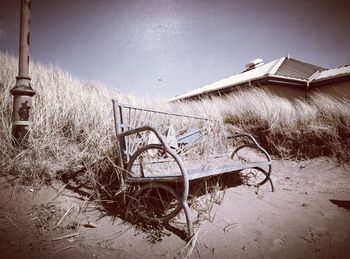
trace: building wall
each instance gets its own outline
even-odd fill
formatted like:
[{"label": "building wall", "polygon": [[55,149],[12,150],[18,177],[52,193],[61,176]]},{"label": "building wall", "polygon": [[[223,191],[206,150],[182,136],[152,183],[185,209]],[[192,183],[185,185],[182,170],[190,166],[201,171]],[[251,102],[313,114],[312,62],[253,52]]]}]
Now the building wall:
[{"label": "building wall", "polygon": [[321,93],[329,95],[336,97],[345,98],[350,99],[350,81],[346,81],[348,82],[335,83],[335,84],[320,86],[316,87],[311,89],[310,93],[312,96],[312,93]]},{"label": "building wall", "polygon": [[306,95],[304,88],[299,88],[290,86],[272,85],[265,85],[260,88],[266,90],[267,90],[281,97],[286,98],[290,100],[300,99],[304,99]]}]

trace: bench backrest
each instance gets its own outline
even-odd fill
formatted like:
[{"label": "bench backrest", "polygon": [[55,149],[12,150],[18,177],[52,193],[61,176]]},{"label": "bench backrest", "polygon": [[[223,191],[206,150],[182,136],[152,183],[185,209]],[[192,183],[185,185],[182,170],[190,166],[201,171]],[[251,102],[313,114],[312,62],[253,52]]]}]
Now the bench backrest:
[{"label": "bench backrest", "polygon": [[[137,107],[131,105],[119,103],[117,100],[113,100],[113,105],[115,124],[115,128],[117,137],[123,132],[146,125],[154,127],[160,133],[166,137],[170,127],[174,127],[179,145],[179,151],[183,157],[191,153],[198,153],[199,151],[193,151],[194,146],[198,149],[200,145],[203,145],[202,150],[208,149],[213,150],[213,142],[217,136],[217,131],[220,131],[221,124],[218,121],[202,117],[162,111],[145,108]],[[118,138],[119,144],[119,149],[122,165],[125,166],[129,160],[131,154],[132,154],[142,145],[149,143],[151,137],[149,133],[141,133],[126,137]],[[202,135],[204,135],[208,138],[214,138],[210,141],[201,141],[201,144],[195,143]],[[194,145],[189,145],[193,142]],[[209,145],[209,147],[204,145]]]}]

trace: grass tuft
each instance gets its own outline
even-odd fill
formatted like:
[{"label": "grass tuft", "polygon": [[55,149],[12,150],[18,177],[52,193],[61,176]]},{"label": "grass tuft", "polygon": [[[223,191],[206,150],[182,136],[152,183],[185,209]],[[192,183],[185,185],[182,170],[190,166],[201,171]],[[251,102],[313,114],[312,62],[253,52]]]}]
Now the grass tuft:
[{"label": "grass tuft", "polygon": [[237,93],[226,97],[206,99],[196,102],[184,103],[180,102],[172,103],[138,98],[132,95],[108,90],[100,83],[81,80],[51,65],[47,66],[36,63],[31,64],[31,82],[36,93],[33,99],[33,120],[31,141],[32,147],[27,150],[15,150],[11,143],[11,126],[12,97],[9,91],[14,85],[17,72],[17,59],[5,53],[0,52],[0,161],[1,174],[27,175],[34,180],[50,180],[59,172],[72,172],[84,165],[87,169],[96,163],[107,159],[115,161],[113,150],[115,143],[111,99],[116,98],[122,102],[180,113],[193,114],[209,117],[225,123],[225,135],[237,132],[247,132],[253,134],[264,148],[277,157],[293,159],[306,159],[321,156],[331,156],[342,162],[350,161],[350,101],[319,94],[313,96],[309,103],[299,100],[293,102],[264,91],[256,89]]}]

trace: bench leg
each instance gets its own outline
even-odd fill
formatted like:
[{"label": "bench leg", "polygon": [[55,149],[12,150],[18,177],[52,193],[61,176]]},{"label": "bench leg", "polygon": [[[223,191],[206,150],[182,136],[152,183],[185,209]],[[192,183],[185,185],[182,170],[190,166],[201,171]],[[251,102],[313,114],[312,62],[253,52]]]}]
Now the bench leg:
[{"label": "bench leg", "polygon": [[268,165],[266,165],[267,169],[266,171],[264,168],[258,167],[253,167],[250,169],[254,170],[254,169],[259,171],[265,175],[264,179],[260,179],[260,181],[253,184],[251,185],[258,187],[264,184],[268,181],[270,182],[271,186],[272,192],[274,192],[274,186],[272,181],[270,177],[271,176],[272,166],[272,161],[270,156],[265,149],[264,149],[256,143],[252,144],[245,144],[238,147],[233,151],[231,155],[231,159],[232,159],[236,156],[239,151],[246,148],[255,149],[255,150],[260,152],[260,154],[264,156]]},{"label": "bench leg", "polygon": [[193,227],[191,219],[191,212],[189,206],[187,202],[187,200],[182,202],[182,206],[184,210],[187,224],[188,236],[189,238],[193,237],[194,233]]},{"label": "bench leg", "polygon": [[[188,234],[188,237],[191,238],[194,234],[193,226],[191,220],[191,212],[187,200],[181,201],[181,198],[177,195],[175,190],[169,186],[165,184],[157,183],[150,183],[142,186],[130,199],[127,205],[127,208],[125,214],[126,219],[132,211],[133,210],[139,214],[143,218],[151,221],[166,222],[173,218],[179,213],[182,208],[185,214]],[[178,201],[178,205],[168,214],[156,217],[153,217],[152,210],[146,211],[147,208],[143,206],[144,204],[142,199],[149,198],[149,195],[147,198],[147,193],[156,189],[162,189],[170,194]],[[154,204],[157,200],[152,200],[148,205]],[[153,194],[159,194],[159,192],[153,192]],[[157,197],[151,197],[154,198],[159,198]]]}]

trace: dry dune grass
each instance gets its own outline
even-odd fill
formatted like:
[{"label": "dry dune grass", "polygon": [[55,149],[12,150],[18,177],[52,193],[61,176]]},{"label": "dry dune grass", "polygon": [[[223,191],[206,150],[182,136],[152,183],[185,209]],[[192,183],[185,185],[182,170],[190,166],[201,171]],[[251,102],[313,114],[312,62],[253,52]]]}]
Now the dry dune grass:
[{"label": "dry dune grass", "polygon": [[[11,121],[12,97],[9,92],[15,83],[15,77],[17,73],[17,59],[4,53],[0,53],[0,167],[2,174],[9,174],[23,177],[31,181],[40,179],[49,180],[56,176],[57,172],[68,172],[75,171],[82,166],[96,169],[96,163],[106,161],[113,161],[114,131],[111,98],[117,98],[122,102],[183,113],[201,115],[224,121],[228,132],[237,131],[245,131],[254,134],[263,146],[275,155],[286,158],[308,158],[320,156],[329,156],[337,158],[340,162],[349,161],[350,147],[350,101],[335,99],[320,95],[315,96],[309,104],[301,101],[292,102],[259,90],[254,90],[243,92],[223,98],[206,99],[195,103],[167,103],[160,101],[150,100],[107,90],[103,85],[95,82],[85,82],[68,74],[53,66],[46,66],[34,63],[31,67],[32,84],[37,93],[34,99],[34,115],[32,129],[32,148],[18,153],[13,150],[10,137]],[[102,162],[101,169],[107,166]]]},{"label": "dry dune grass", "polygon": [[62,170],[69,170],[84,162],[88,163],[99,160],[105,151],[111,147],[110,133],[112,129],[111,120],[110,96],[106,89],[96,84],[83,82],[52,66],[48,67],[34,64],[31,68],[32,83],[37,93],[34,99],[33,107],[35,111],[32,126],[32,149],[20,152],[18,156],[14,157],[10,138],[12,98],[9,92],[15,82],[14,78],[17,69],[16,60],[12,57],[2,53],[0,57],[0,70],[1,86],[0,93],[1,103],[0,118],[2,126],[1,131],[1,166],[5,172],[14,172],[21,173],[22,169],[33,174],[40,172],[46,174],[39,177],[50,177],[56,172]]},{"label": "dry dune grass", "polygon": [[[245,92],[229,97],[223,101],[222,107],[225,107],[223,114],[225,122],[241,130],[249,132],[256,136],[261,145],[271,153],[279,157],[293,159],[306,159],[321,156],[335,157],[340,162],[344,162],[349,161],[350,137],[350,100],[342,99],[337,99],[332,97],[319,94],[314,95],[307,104],[305,101],[297,100],[293,102],[271,94],[267,92],[263,92],[258,90]],[[226,107],[230,107],[229,111]]]},{"label": "dry dune grass", "polygon": [[323,156],[327,156],[336,158],[338,162],[345,162],[349,161],[350,139],[350,100],[319,94],[312,96],[309,102],[298,100],[291,101],[287,99],[277,96],[265,90],[255,89],[241,92],[224,97],[207,99],[197,102],[187,103],[183,106],[185,111],[194,110],[198,114],[203,113],[224,121],[228,134],[236,132],[245,132],[250,133],[255,136],[260,144],[272,154],[279,158],[292,159],[308,159]]}]

